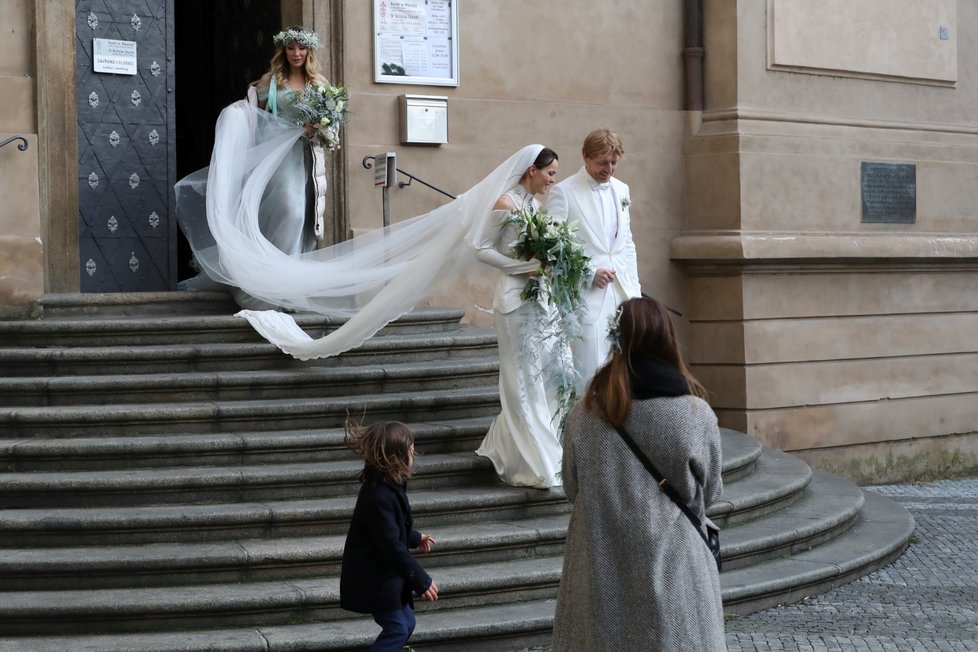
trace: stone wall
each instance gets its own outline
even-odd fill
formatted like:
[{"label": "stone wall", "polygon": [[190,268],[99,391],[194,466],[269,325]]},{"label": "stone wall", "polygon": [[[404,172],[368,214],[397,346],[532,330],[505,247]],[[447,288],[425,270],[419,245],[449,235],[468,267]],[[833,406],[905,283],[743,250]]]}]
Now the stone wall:
[{"label": "stone wall", "polygon": [[[706,0],[707,109],[687,144],[687,232],[673,243],[673,256],[687,263],[693,360],[696,371],[715,393],[718,413],[725,424],[745,430],[772,446],[799,453],[809,461],[859,480],[884,481],[971,471],[978,468],[978,353],[972,336],[978,323],[978,139],[973,32],[978,20],[973,4],[931,0],[915,4],[913,15],[879,13],[870,27],[894,42],[908,42],[907,50],[944,47],[939,28],[944,27],[957,57],[927,70],[898,51],[819,52],[832,47],[832,20],[850,23],[850,16],[824,14],[822,3]],[[863,161],[916,165],[916,219],[914,224],[862,223],[860,167]],[[815,50],[779,66],[771,38],[786,27],[816,31],[807,35]],[[924,17],[930,21],[925,36],[916,27]]]},{"label": "stone wall", "polygon": [[26,137],[28,147],[26,151],[18,151],[22,141],[11,142],[0,150],[0,266],[0,317],[23,314],[29,311],[32,303],[44,292],[44,272],[38,184],[38,148],[33,58],[32,3],[28,0],[8,0],[0,5],[0,25],[4,25],[4,38],[0,40],[0,84],[4,90],[0,97],[0,142],[16,135]]}]

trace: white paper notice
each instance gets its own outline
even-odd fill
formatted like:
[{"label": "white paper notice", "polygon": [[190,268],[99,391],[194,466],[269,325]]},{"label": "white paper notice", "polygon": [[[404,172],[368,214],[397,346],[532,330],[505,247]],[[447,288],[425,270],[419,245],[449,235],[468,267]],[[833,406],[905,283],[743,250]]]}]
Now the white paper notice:
[{"label": "white paper notice", "polygon": [[381,31],[385,33],[421,38],[425,35],[424,29],[425,23],[425,7],[424,0],[383,0],[380,7],[381,23]]},{"label": "white paper notice", "polygon": [[401,38],[394,36],[378,36],[378,54],[381,65],[389,64],[404,68],[404,60],[402,55],[401,42]]},{"label": "white paper notice", "polygon": [[429,76],[439,78],[451,78],[452,74],[451,43],[446,39],[429,39],[428,44],[428,60]]},{"label": "white paper notice", "polygon": [[407,75],[425,77],[430,76],[428,70],[427,52],[426,41],[419,39],[404,39],[402,42],[402,48],[403,66]]},{"label": "white paper notice", "polygon": [[94,38],[93,43],[93,63],[94,71],[118,74],[137,75],[137,42],[129,41]]},{"label": "white paper notice", "polygon": [[447,39],[451,37],[451,13],[450,0],[429,0],[427,24],[427,37],[430,39]]}]

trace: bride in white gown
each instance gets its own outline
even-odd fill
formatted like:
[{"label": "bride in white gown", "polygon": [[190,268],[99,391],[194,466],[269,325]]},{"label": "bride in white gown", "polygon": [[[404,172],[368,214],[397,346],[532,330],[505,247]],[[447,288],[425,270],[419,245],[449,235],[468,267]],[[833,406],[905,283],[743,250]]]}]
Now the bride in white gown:
[{"label": "bride in white gown", "polygon": [[[500,360],[499,386],[501,409],[477,453],[490,459],[501,479],[509,484],[545,488],[560,485],[559,472],[561,465],[562,450],[555,424],[556,392],[548,386],[546,368],[551,353],[544,325],[550,321],[546,300],[522,300],[521,295],[531,275],[535,275],[540,266],[537,260],[523,261],[508,256],[516,241],[515,228],[509,225],[485,230],[477,246],[477,259],[500,270],[494,292],[493,310]],[[555,182],[558,165],[557,154],[545,147],[522,176],[518,184],[498,199],[491,214],[491,223],[500,224],[513,212],[527,209],[538,211],[540,207],[535,195],[544,195]]]},{"label": "bride in white gown", "polygon": [[[298,326],[290,313],[272,310],[243,310],[236,314],[247,319],[260,334],[292,356],[303,360],[333,356],[358,346],[393,320],[410,311],[435,290],[458,281],[462,276],[485,273],[486,242],[497,241],[499,214],[492,209],[507,191],[511,202],[534,201],[520,181],[532,173],[535,184],[549,176],[533,165],[544,148],[540,145],[524,146],[457,199],[428,213],[373,231],[336,245],[302,254],[287,254],[268,241],[261,228],[261,199],[271,176],[304,133],[303,127],[290,127],[244,100],[227,107],[219,117],[210,168],[181,181],[175,189],[178,215],[199,263],[210,278],[238,288],[251,296],[283,308],[314,312],[343,323],[325,336],[315,340]],[[550,402],[540,375],[525,367],[525,324],[533,323],[533,306],[521,306],[498,314],[503,410],[480,451],[491,457],[505,481],[542,487],[557,485],[561,451],[550,416]],[[521,262],[522,277],[510,276],[505,294],[518,293],[534,265]],[[553,180],[531,190],[544,193]]]}]

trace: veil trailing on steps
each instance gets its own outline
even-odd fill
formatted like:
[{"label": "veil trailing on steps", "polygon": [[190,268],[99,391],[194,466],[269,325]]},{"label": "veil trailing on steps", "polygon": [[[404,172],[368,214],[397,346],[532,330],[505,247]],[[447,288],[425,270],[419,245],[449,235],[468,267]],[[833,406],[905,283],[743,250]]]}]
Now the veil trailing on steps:
[{"label": "veil trailing on steps", "polygon": [[227,107],[218,118],[210,166],[179,181],[175,188],[178,219],[201,269],[211,279],[240,289],[255,298],[277,306],[327,315],[347,314],[351,316],[340,328],[317,340],[308,336],[289,314],[277,311],[242,310],[237,315],[246,318],[261,335],[297,359],[327,358],[357,346],[388,324],[416,306],[434,289],[459,277],[465,267],[477,265],[474,246],[486,229],[498,227],[489,216],[498,197],[515,186],[543,147],[531,144],[519,150],[457,199],[432,211],[323,249],[291,256],[280,251],[261,233],[258,210],[267,183],[296,140],[304,133],[302,127],[294,127],[242,100]]}]

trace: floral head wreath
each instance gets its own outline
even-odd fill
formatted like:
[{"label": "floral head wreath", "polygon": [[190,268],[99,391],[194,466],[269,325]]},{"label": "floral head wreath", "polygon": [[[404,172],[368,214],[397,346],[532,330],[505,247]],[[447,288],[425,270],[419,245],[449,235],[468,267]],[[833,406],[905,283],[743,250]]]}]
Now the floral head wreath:
[{"label": "floral head wreath", "polygon": [[273,42],[276,47],[283,47],[290,43],[295,43],[303,47],[310,49],[317,49],[321,47],[320,41],[318,36],[315,32],[302,30],[291,29],[280,32],[273,37]]}]

